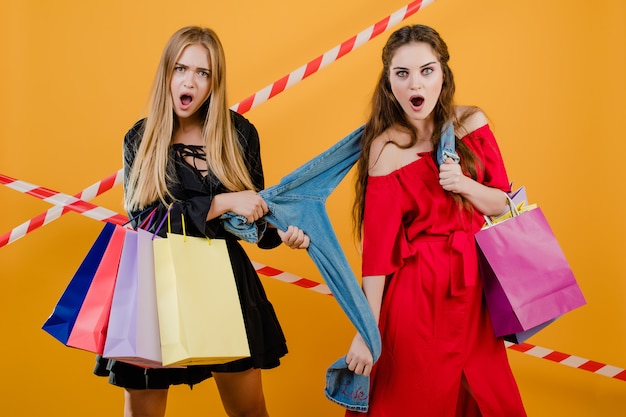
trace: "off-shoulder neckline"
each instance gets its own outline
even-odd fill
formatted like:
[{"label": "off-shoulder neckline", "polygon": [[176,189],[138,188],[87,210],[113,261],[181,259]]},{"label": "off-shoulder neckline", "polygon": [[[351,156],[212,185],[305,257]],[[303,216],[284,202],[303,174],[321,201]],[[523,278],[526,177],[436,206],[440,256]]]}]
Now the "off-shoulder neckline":
[{"label": "off-shoulder neckline", "polygon": [[[424,152],[418,152],[415,160],[411,161],[404,165],[384,175],[379,175],[371,176],[373,175],[368,175],[369,178],[383,178],[399,174],[406,170],[406,169],[415,165],[424,158],[428,159],[428,157],[432,155],[434,151],[426,151]],[[487,123],[464,135],[460,140],[463,140],[474,135],[485,128],[489,126]],[[430,158],[433,162],[434,164],[434,159]]]}]

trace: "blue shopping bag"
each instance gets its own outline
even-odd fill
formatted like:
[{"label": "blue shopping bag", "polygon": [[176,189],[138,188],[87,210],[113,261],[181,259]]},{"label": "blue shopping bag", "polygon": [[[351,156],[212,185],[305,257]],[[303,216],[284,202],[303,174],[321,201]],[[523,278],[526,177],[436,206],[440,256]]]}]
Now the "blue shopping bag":
[{"label": "blue shopping bag", "polygon": [[56,305],[52,313],[41,328],[62,343],[66,345],[73,328],[82,305],[100,263],[115,229],[117,225],[107,222],[66,288]]}]

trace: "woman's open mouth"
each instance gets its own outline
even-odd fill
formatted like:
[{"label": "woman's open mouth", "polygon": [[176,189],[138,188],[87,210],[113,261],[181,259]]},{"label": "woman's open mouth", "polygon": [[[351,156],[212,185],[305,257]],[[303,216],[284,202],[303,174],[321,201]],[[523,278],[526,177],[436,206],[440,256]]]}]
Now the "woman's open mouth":
[{"label": "woman's open mouth", "polygon": [[424,102],[425,101],[423,97],[419,96],[414,96],[410,98],[411,105],[416,108],[421,106]]},{"label": "woman's open mouth", "polygon": [[193,97],[191,95],[183,94],[185,95],[181,95],[180,100],[182,105],[184,106],[188,106],[193,101]]}]

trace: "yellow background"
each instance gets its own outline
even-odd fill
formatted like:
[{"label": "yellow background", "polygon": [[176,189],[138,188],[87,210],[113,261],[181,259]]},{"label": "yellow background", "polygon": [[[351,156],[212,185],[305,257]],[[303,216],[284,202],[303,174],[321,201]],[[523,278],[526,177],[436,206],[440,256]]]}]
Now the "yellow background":
[{"label": "yellow background", "polygon": [[[624,131],[626,84],[626,6],[623,0],[499,1],[438,0],[403,22],[435,26],[449,45],[458,88],[457,103],[480,105],[488,114],[514,184],[527,187],[530,200],[542,206],[585,294],[589,304],[563,317],[529,341],[534,344],[622,368],[626,367],[626,293],[624,191]],[[404,6],[405,0],[227,1],[149,1],[7,0],[0,7],[0,173],[72,195],[121,168],[121,137],[145,111],[146,99],[163,45],[176,28],[190,24],[206,25],[216,29],[226,49],[230,100],[233,105]],[[91,374],[94,355],[65,347],[40,329],[101,227],[101,222],[70,213],[0,250],[0,414],[10,416],[121,416],[122,391]],[[362,123],[380,66],[380,51],[389,31],[245,115],[259,128],[268,185],[322,151]],[[332,298],[266,277],[262,279],[287,334],[290,351],[279,368],[263,373],[269,410],[273,416],[341,416],[343,410],[323,397],[324,369],[347,350],[354,330]],[[509,356],[530,416],[624,416],[626,382],[508,350]],[[224,415],[212,380],[193,388],[176,387],[171,390],[168,415]],[[49,204],[0,186],[0,234],[50,208]],[[337,233],[356,272],[361,268],[350,230],[351,175],[327,202]],[[317,281],[322,279],[305,252],[283,248],[264,252],[248,245],[252,260]],[[97,204],[121,212],[121,186],[93,200]]]}]

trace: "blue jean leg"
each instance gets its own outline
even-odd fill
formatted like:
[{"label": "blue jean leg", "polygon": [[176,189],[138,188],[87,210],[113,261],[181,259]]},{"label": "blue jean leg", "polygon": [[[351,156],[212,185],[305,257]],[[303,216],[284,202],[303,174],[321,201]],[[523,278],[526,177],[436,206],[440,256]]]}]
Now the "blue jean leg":
[{"label": "blue jean leg", "polygon": [[[356,162],[361,150],[360,139],[364,130],[361,126],[327,150],[283,178],[280,183],[259,192],[269,206],[269,213],[264,219],[281,230],[286,230],[289,225],[296,225],[310,237],[309,254],[339,304],[365,341],[376,361],[381,353],[381,339],[372,311],[336,237],[325,206],[327,198]],[[364,412],[368,410],[369,388],[369,378],[349,372],[344,355],[327,369],[325,393],[329,399],[351,410]],[[225,227],[231,232],[248,241],[256,242],[259,233],[257,227],[249,223],[241,216],[228,213],[223,216]],[[454,150],[454,131],[450,123],[445,130],[437,153],[441,164],[447,157],[458,158]]]}]

